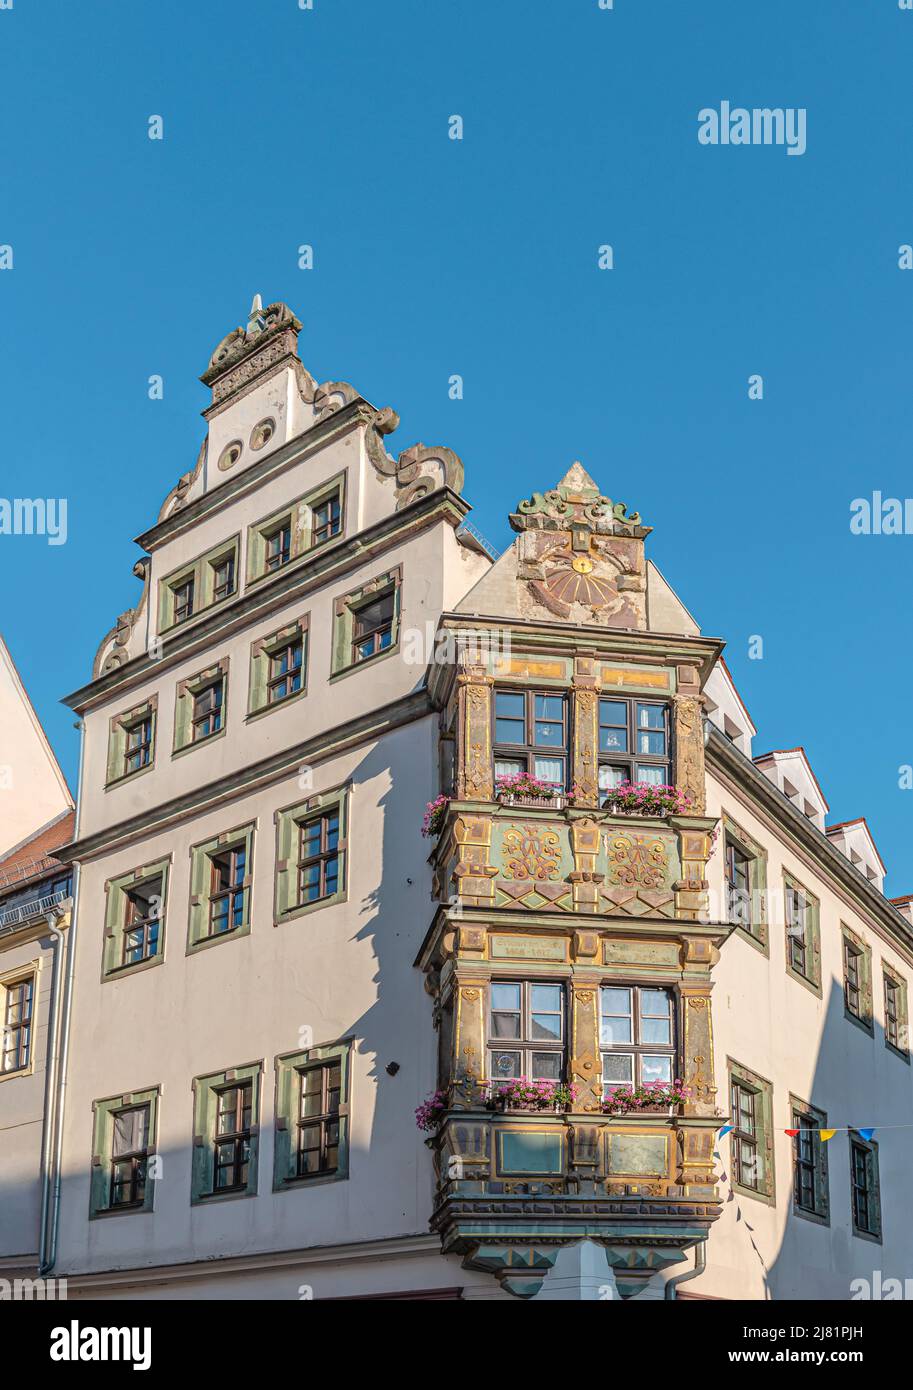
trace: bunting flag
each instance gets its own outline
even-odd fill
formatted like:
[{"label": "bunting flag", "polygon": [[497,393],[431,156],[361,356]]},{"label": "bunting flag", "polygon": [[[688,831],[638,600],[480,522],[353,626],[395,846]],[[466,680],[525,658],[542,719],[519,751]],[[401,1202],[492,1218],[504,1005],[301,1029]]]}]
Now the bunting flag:
[{"label": "bunting flag", "polygon": [[870,1141],[875,1133],[875,1127],[869,1128],[861,1128],[857,1131],[865,1141]]},{"label": "bunting flag", "polygon": [[794,1138],[798,1136],[800,1132],[798,1129],[786,1129],[784,1132],[789,1136]]},{"label": "bunting flag", "polygon": [[718,1137],[720,1138],[732,1131],[733,1127],[732,1125],[725,1125],[719,1130]]},{"label": "bunting flag", "polygon": [[826,1142],[833,1138],[837,1131],[834,1129],[821,1129],[818,1131],[821,1142]]},{"label": "bunting flag", "polygon": [[[877,1131],[886,1130],[894,1130],[913,1129],[913,1124],[891,1124],[875,1126],[847,1126],[824,1128],[819,1129],[811,1127],[801,1129],[795,1128],[786,1128],[781,1131],[789,1137],[795,1138],[805,1134],[811,1137],[816,1135],[822,1143],[826,1143],[838,1133],[857,1133],[865,1142],[870,1142]],[[722,1138],[734,1130],[734,1126],[730,1124],[725,1124],[717,1132],[717,1140]]]}]

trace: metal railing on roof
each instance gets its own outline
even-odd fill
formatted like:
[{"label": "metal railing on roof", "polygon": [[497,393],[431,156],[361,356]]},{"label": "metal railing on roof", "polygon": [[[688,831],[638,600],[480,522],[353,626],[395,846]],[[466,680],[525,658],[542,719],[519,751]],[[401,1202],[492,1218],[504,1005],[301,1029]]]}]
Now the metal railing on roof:
[{"label": "metal railing on roof", "polygon": [[70,897],[70,889],[61,889],[56,891],[22,903],[17,906],[5,909],[0,909],[0,929],[18,926],[27,921],[40,917],[62,902]]},{"label": "metal railing on roof", "polygon": [[466,519],[458,528],[456,534],[458,539],[463,535],[467,535],[473,539],[482,550],[492,561],[496,561],[500,554],[476,527]]}]

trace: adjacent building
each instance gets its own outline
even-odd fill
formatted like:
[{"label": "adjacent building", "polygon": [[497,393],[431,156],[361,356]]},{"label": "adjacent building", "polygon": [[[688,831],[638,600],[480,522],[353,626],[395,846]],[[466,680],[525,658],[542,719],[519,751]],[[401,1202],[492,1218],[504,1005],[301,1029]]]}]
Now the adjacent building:
[{"label": "adjacent building", "polygon": [[536,1299],[850,1297],[850,1282],[876,1268],[902,1273],[910,1227],[902,1198],[904,1123],[913,1124],[907,1009],[913,945],[909,903],[884,900],[882,865],[864,820],[827,827],[827,805],[801,748],[753,756],[755,729],[724,665],[721,641],[703,633],[646,554],[650,529],[634,506],[609,498],[578,462],[548,491],[531,490],[510,518],[517,539],[497,557],[468,522],[461,461],[446,446],[387,451],[398,420],[343,382],[317,383],[297,357],[298,321],[286,305],[254,302],[248,322],[219,343],[201,380],[212,390],[204,445],[139,540],[141,596],[101,643],[90,682],[67,699],[85,725],[79,830],[62,855],[79,876],[66,1092],[39,1256],[76,1297]]}]

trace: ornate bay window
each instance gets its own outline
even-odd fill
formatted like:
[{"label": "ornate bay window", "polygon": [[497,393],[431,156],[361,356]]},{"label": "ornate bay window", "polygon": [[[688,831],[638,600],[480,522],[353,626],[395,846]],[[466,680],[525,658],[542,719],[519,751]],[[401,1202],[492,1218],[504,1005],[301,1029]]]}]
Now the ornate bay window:
[{"label": "ornate bay window", "polygon": [[599,789],[604,794],[624,781],[660,785],[670,784],[669,743],[669,706],[665,703],[613,697],[599,699]]},{"label": "ornate bay window", "polygon": [[568,741],[568,698],[562,692],[511,690],[494,690],[494,779],[526,773],[557,789],[564,790],[567,785]]},{"label": "ornate bay window", "polygon": [[600,1045],[602,1057],[603,1092],[607,1097],[616,1086],[637,1086],[653,1082],[671,1083],[675,1075],[674,999],[671,991],[654,987],[607,985],[600,989]]},{"label": "ornate bay window", "polygon": [[563,985],[553,983],[493,980],[491,984],[488,1035],[488,1076],[494,1083],[520,1078],[558,1082],[563,1079],[565,1062],[565,997]]}]

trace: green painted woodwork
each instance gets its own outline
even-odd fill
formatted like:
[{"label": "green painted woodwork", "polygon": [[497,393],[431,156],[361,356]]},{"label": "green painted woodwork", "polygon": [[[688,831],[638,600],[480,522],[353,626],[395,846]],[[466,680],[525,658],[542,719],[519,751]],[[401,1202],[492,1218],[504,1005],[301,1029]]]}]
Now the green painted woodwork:
[{"label": "green painted woodwork", "polygon": [[[359,588],[336,600],[334,607],[331,664],[331,677],[367,664],[398,650],[400,635],[402,569],[398,567],[375,577]],[[390,645],[375,655],[357,663],[352,662],[352,652],[355,618],[360,607],[384,597],[392,591],[395,596]]]},{"label": "green painted woodwork", "polygon": [[[336,1043],[317,1046],[276,1058],[276,1128],[274,1149],[273,1192],[286,1191],[292,1186],[304,1186],[315,1182],[342,1180],[349,1176],[349,1105],[351,1038]],[[296,1129],[300,1103],[301,1071],[311,1065],[337,1060],[340,1066],[340,1095],[338,1165],[334,1173],[299,1177],[297,1171]]]},{"label": "green painted woodwork", "polygon": [[879,1243],[882,1241],[882,1219],[880,1193],[880,1179],[879,1146],[876,1140],[866,1141],[855,1131],[850,1128],[848,1136],[850,1147],[850,1175],[853,1171],[853,1146],[857,1145],[866,1150],[869,1191],[869,1207],[871,1230],[865,1231],[856,1225],[855,1212],[852,1199],[852,1187],[850,1192],[851,1214],[854,1235]]},{"label": "green painted woodwork", "polygon": [[[193,1144],[191,1166],[191,1203],[195,1205],[209,1201],[217,1201],[239,1196],[257,1196],[259,1128],[261,1093],[262,1061],[219,1072],[193,1078]],[[242,1191],[234,1190],[218,1193],[213,1191],[215,1158],[214,1145],[218,1091],[224,1086],[251,1081],[251,1122],[247,1186]]]},{"label": "green painted woodwork", "polygon": [[[106,771],[106,786],[138,776],[147,771],[154,765],[157,715],[157,696],[152,696],[139,705],[110,719]],[[150,721],[150,750],[149,763],[131,772],[125,772],[127,729],[147,717]]]},{"label": "green painted woodwork", "polygon": [[168,882],[171,860],[167,858],[131,871],[107,882],[105,886],[106,902],[103,955],[103,977],[144,968],[150,961],[139,962],[123,965],[124,939],[128,903],[126,893],[161,876],[159,929],[156,955],[153,959],[157,961],[163,959]]},{"label": "green painted woodwork", "polygon": [[[213,606],[215,602],[224,602],[237,594],[240,536],[235,535],[192,561],[181,566],[158,582],[158,632],[162,633],[175,626],[173,618],[174,590],[192,577],[194,581],[194,596],[193,617]],[[215,567],[230,557],[234,557],[235,581],[232,593],[216,601],[214,594]]]},{"label": "green painted woodwork", "polygon": [[[758,1161],[757,1188],[746,1186],[736,1180],[733,1164],[730,1157],[730,1180],[732,1188],[743,1195],[775,1206],[776,1200],[774,1150],[773,1103],[773,1087],[771,1083],[746,1067],[730,1059],[728,1068],[730,1093],[725,1102],[730,1105],[732,1081],[737,1081],[755,1093],[756,1150]],[[729,1123],[735,1125],[736,1117],[730,1114]],[[730,1147],[735,1141],[734,1136],[729,1136]]]},{"label": "green painted woodwork", "polygon": [[345,518],[345,474],[342,473],[324,482],[301,497],[253,525],[248,529],[247,546],[247,584],[254,583],[277,571],[266,570],[267,537],[286,521],[290,527],[289,559],[282,569],[314,548],[312,539],[314,510],[334,493],[339,492],[341,518]]},{"label": "green painted woodwork", "polygon": [[[226,657],[218,663],[180,683],[177,688],[175,711],[173,752],[178,753],[190,748],[201,746],[224,734],[227,726],[229,686],[228,675],[229,663]],[[221,676],[222,688],[221,725],[219,732],[195,741],[193,737],[193,708],[195,695],[217,678]]]},{"label": "green painted woodwork", "polygon": [[872,948],[860,935],[845,924],[841,924],[842,942],[849,942],[858,953],[859,995],[860,1015],[852,1012],[846,1002],[846,990],[844,990],[844,1012],[846,1019],[870,1034],[874,1032],[872,974]]},{"label": "green painted woodwork", "polygon": [[[277,832],[275,903],[275,922],[281,923],[346,899],[348,820],[349,787],[345,786],[328,791],[275,813]],[[298,875],[300,856],[300,823],[314,816],[330,811],[337,807],[339,816],[338,856],[338,887],[335,893],[311,902],[300,902],[298,896]]]},{"label": "green painted woodwork", "polygon": [[805,916],[806,930],[806,950],[805,957],[807,974],[802,974],[793,967],[789,947],[789,913],[785,910],[786,928],[786,970],[791,977],[821,997],[820,905],[817,899],[797,880],[785,872],[783,876],[784,895],[790,890],[798,891],[804,894],[807,904]]},{"label": "green painted woodwork", "polygon": [[[306,616],[252,643],[251,652],[248,709],[249,716],[284,707],[306,694],[309,647],[308,638],[309,616]],[[271,655],[299,639],[302,645],[301,682],[299,690],[274,703],[270,704],[268,686]]]},{"label": "green painted woodwork", "polygon": [[[815,1166],[813,1178],[815,1199],[815,1211],[811,1212],[795,1203],[795,1189],[793,1193],[792,1211],[794,1215],[821,1225],[830,1225],[829,1167],[828,1163],[829,1143],[822,1142],[816,1138],[812,1141],[814,1146]],[[816,1122],[818,1127],[823,1129],[827,1127],[827,1113],[790,1094],[790,1128],[795,1127],[795,1114],[803,1115]],[[792,1140],[794,1147],[796,1141]]]},{"label": "green painted woodwork", "polygon": [[896,1046],[890,1042],[885,1032],[885,1044],[894,1054],[910,1064],[909,1039],[908,990],[906,980],[893,968],[882,962],[883,980],[889,980],[896,986],[898,1003],[898,1042]]},{"label": "green painted woodwork", "polygon": [[767,851],[730,817],[724,812],[721,818],[723,827],[723,850],[729,843],[734,845],[750,859],[749,869],[751,900],[750,926],[736,924],[735,932],[769,957],[769,935],[767,901]]},{"label": "green painted woodwork", "polygon": [[[211,946],[221,941],[247,935],[250,931],[250,914],[253,872],[254,824],[244,826],[221,834],[193,847],[191,851],[191,891],[188,921],[187,953]],[[218,934],[210,934],[210,907],[212,891],[212,855],[243,846],[245,851],[245,876],[241,885],[244,891],[242,924]]]},{"label": "green painted woodwork", "polygon": [[561,1175],[564,1170],[564,1129],[557,1129],[553,1132],[538,1132],[527,1129],[498,1129],[496,1136],[497,1166],[499,1175]]},{"label": "green painted woodwork", "polygon": [[143,1206],[114,1208],[111,1204],[111,1169],[113,1150],[114,1116],[119,1111],[128,1107],[149,1104],[149,1118],[147,1152],[150,1157],[155,1155],[160,1088],[157,1086],[146,1090],[134,1092],[93,1102],[92,1161],[90,1176],[90,1220],[112,1210],[122,1214],[146,1212],[153,1210],[156,1178],[156,1164],[148,1164]]}]

